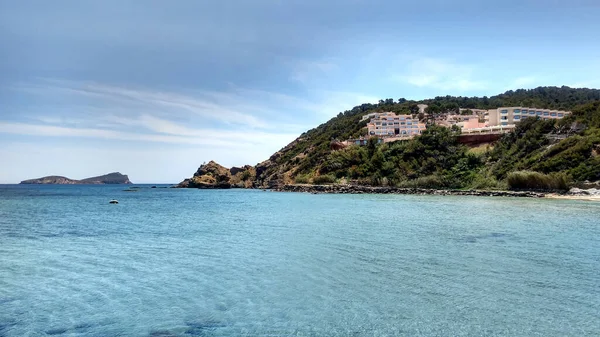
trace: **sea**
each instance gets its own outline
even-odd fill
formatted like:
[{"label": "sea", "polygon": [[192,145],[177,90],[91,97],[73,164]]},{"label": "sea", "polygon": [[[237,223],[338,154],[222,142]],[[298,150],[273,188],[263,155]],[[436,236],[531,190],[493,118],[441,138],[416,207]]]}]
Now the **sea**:
[{"label": "sea", "polygon": [[143,337],[244,336],[600,336],[600,203],[587,201],[461,196],[353,195],[290,193],[255,190],[219,190],[173,189],[165,185],[137,185],[137,192],[125,192],[130,186],[114,185],[93,186],[1,185],[0,190],[0,337],[27,336],[139,336]]}]

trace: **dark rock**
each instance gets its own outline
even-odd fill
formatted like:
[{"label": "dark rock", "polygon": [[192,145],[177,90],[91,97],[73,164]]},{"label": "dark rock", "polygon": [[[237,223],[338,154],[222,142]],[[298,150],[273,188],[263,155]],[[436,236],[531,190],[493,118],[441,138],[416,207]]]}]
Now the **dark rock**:
[{"label": "dark rock", "polygon": [[242,167],[232,167],[229,169],[231,176],[232,174],[232,176],[237,174],[238,173],[245,171],[246,169]]},{"label": "dark rock", "polygon": [[444,190],[428,189],[410,188],[388,187],[378,187],[355,185],[285,185],[273,189],[276,191],[287,192],[300,192],[317,194],[322,193],[364,194],[366,193],[373,194],[402,194],[425,195],[431,195],[446,196],[453,195],[476,196],[491,196],[514,197],[534,197],[538,198],[546,196],[544,193],[527,191],[491,191],[469,190]]}]

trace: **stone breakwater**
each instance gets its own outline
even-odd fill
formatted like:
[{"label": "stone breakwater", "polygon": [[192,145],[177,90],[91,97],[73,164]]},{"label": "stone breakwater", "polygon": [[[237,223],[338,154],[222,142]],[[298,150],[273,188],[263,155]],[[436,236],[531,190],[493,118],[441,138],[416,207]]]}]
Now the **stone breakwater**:
[{"label": "stone breakwater", "polygon": [[388,187],[356,186],[358,185],[285,185],[272,190],[282,192],[328,193],[345,194],[398,194],[421,195],[439,195],[443,196],[450,195],[477,196],[512,197],[519,197],[542,198],[546,196],[545,193],[530,191],[495,191],[473,190],[442,190],[432,189],[410,188]]}]

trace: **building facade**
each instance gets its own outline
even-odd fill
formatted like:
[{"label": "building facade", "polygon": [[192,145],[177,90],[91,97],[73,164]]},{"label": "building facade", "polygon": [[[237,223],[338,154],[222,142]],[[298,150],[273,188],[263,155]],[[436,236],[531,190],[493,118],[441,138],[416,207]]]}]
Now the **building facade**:
[{"label": "building facade", "polygon": [[547,109],[540,109],[524,107],[499,107],[501,108],[488,110],[485,120],[489,126],[506,126],[515,124],[526,118],[539,117],[544,120],[553,119],[560,119],[572,113],[568,111],[551,110]]},{"label": "building facade", "polygon": [[414,119],[409,115],[397,115],[392,112],[388,112],[384,113],[381,113],[371,118],[370,122],[367,124],[368,132],[368,136],[371,137],[375,136],[383,138],[388,137],[412,137],[421,134],[426,129],[426,125],[415,118]]}]

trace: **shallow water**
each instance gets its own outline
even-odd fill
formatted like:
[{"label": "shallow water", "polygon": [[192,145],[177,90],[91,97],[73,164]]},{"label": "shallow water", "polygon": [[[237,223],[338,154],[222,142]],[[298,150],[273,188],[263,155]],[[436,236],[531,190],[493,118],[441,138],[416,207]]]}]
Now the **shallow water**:
[{"label": "shallow water", "polygon": [[[0,186],[0,336],[396,336],[600,336],[600,204],[580,201],[503,198],[378,195],[319,195],[236,190],[141,189],[134,193],[123,192],[123,186]],[[117,206],[107,203],[113,197],[121,201]]]}]

